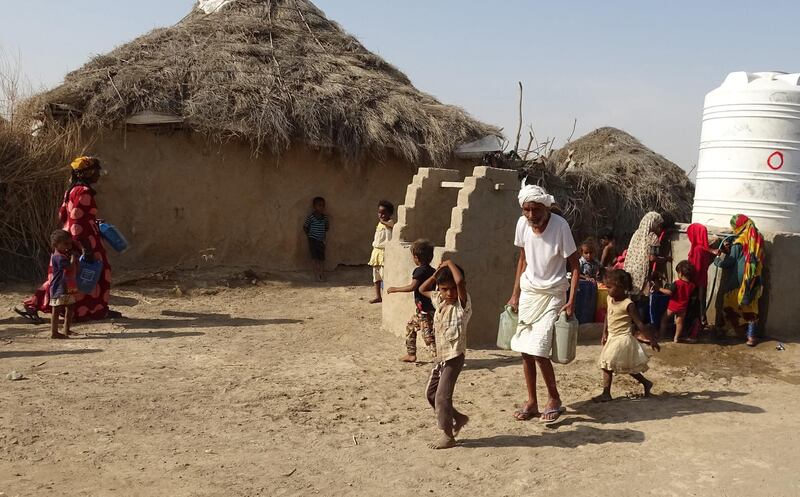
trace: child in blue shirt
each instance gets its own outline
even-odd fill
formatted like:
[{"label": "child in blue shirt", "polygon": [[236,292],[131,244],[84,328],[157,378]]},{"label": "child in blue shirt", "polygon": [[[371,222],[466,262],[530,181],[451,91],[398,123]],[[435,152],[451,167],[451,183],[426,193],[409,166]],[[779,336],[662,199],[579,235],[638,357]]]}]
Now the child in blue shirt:
[{"label": "child in blue shirt", "polygon": [[588,239],[581,244],[580,249],[581,256],[579,260],[580,273],[581,279],[596,281],[601,277],[601,267],[600,263],[596,258],[596,249],[593,239]]},{"label": "child in blue shirt", "polygon": [[[72,334],[71,327],[76,299],[75,265],[75,248],[73,240],[69,232],[60,229],[52,232],[50,239],[52,249],[51,262],[52,271],[49,282],[50,305],[52,309],[51,330],[51,339],[66,339]],[[64,328],[63,333],[59,333],[59,317],[64,314]]]},{"label": "child in blue shirt", "polygon": [[324,197],[315,197],[312,202],[313,212],[304,220],[303,229],[308,239],[313,271],[316,281],[324,281],[324,266],[326,246],[326,236],[330,226],[329,219],[325,213],[325,209],[326,203]]}]

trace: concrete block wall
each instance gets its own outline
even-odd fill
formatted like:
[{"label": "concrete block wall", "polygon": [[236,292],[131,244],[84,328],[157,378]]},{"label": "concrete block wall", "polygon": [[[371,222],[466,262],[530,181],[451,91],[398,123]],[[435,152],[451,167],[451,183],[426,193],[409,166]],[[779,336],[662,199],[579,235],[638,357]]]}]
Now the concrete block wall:
[{"label": "concrete block wall", "polygon": [[441,181],[458,182],[464,178],[458,170],[430,168],[420,168],[413,178],[407,189],[404,204],[398,207],[397,224],[393,232],[393,238],[405,240],[411,242],[420,238],[428,238],[437,246],[444,245],[446,232],[450,226],[452,208],[456,205],[458,194],[458,189],[452,188],[440,188]]},{"label": "concrete block wall", "polygon": [[[768,336],[785,340],[800,340],[800,305],[798,301],[800,286],[800,266],[795,262],[800,256],[800,233],[779,233],[761,232],[765,240],[765,266],[764,271],[765,289],[760,305],[760,323],[762,331]],[[685,232],[686,225],[682,225],[672,239],[672,249],[674,265],[687,258],[690,245]],[[713,301],[708,311],[709,322],[714,323],[717,315],[721,310],[721,296],[716,292],[712,297]],[[718,290],[722,272],[712,265],[709,269],[709,290],[716,276],[716,286]],[[709,227],[709,234],[730,234],[730,229]]]},{"label": "concrete block wall", "polygon": [[[441,170],[421,169],[408,188],[406,202],[398,211],[398,222],[393,240],[386,248],[385,287],[406,285],[414,268],[408,248],[413,240],[420,237],[429,238],[437,244],[432,265],[436,266],[445,258],[452,259],[465,269],[468,287],[473,303],[473,316],[468,329],[468,343],[470,347],[492,345],[496,339],[498,319],[504,305],[511,294],[518,249],[513,245],[514,231],[520,212],[517,197],[519,186],[516,171],[482,167],[474,168],[472,175],[465,178],[461,188],[441,188],[441,181],[451,181],[452,172],[445,173]],[[414,311],[412,294],[395,294],[385,296],[383,306],[383,327],[398,336],[404,335],[406,322]],[[457,193],[457,199],[450,213],[449,225],[441,245],[437,241],[438,219],[432,211],[441,209],[453,191]]]}]

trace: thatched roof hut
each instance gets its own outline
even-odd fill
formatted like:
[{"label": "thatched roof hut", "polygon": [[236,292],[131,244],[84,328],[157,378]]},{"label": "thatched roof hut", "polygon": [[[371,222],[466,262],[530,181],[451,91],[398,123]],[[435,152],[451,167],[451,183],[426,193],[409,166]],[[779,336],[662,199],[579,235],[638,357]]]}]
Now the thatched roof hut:
[{"label": "thatched roof hut", "polygon": [[603,229],[611,229],[625,243],[645,213],[651,210],[670,215],[677,222],[688,222],[691,218],[694,186],[683,169],[645,146],[630,134],[612,127],[603,127],[565,145],[549,157],[533,162],[525,168],[528,175],[547,187],[555,196],[569,219],[578,239],[595,235]]},{"label": "thatched roof hut", "polygon": [[193,264],[211,260],[227,264],[257,264],[268,269],[300,269],[308,267],[306,240],[300,227],[315,195],[326,196],[333,226],[328,241],[329,265],[365,263],[369,254],[377,201],[384,198],[401,203],[407,185],[419,165],[466,169],[472,166],[453,157],[456,146],[497,131],[414,87],[402,72],[369,51],[308,0],[202,0],[185,18],[172,27],[155,30],[94,59],[66,77],[63,84],[34,98],[32,105],[43,110],[48,122],[76,122],[92,137],[87,152],[99,155],[111,174],[98,185],[102,215],[126,232],[134,248],[113,263],[126,267],[159,266],[181,262]]},{"label": "thatched roof hut", "polygon": [[180,122],[196,131],[218,139],[243,138],[256,149],[285,150],[297,142],[319,149],[332,149],[350,159],[367,153],[381,158],[390,153],[409,163],[443,165],[449,161],[456,146],[497,131],[475,120],[459,108],[442,103],[414,87],[407,76],[379,56],[371,52],[307,0],[237,0],[226,4],[209,14],[197,7],[175,26],[155,30],[94,59],[81,68],[67,75],[62,85],[42,95],[41,101],[80,113],[80,121],[87,127],[110,128],[142,115]]}]

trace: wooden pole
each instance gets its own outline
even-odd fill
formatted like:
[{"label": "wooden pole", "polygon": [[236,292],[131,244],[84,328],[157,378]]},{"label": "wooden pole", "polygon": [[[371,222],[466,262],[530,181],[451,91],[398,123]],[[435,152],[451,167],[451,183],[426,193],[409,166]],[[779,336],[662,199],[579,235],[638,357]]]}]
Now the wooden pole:
[{"label": "wooden pole", "polygon": [[520,80],[518,83],[519,87],[519,116],[518,129],[516,135],[516,140],[515,144],[514,151],[518,153],[521,133],[523,114],[522,106],[523,104],[523,86]]}]

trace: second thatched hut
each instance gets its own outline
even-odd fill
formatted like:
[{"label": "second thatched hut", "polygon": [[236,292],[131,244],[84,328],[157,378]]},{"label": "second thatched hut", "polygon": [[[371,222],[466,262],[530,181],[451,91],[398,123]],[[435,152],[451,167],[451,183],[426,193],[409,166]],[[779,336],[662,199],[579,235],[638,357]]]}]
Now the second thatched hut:
[{"label": "second thatched hut", "polygon": [[641,219],[647,211],[656,211],[677,222],[690,222],[695,186],[682,168],[647,147],[627,132],[611,127],[602,127],[566,144],[556,152],[527,163],[522,169],[531,180],[543,185],[553,194],[570,223],[577,240],[596,235],[602,231],[612,230],[623,246],[638,226]]}]

